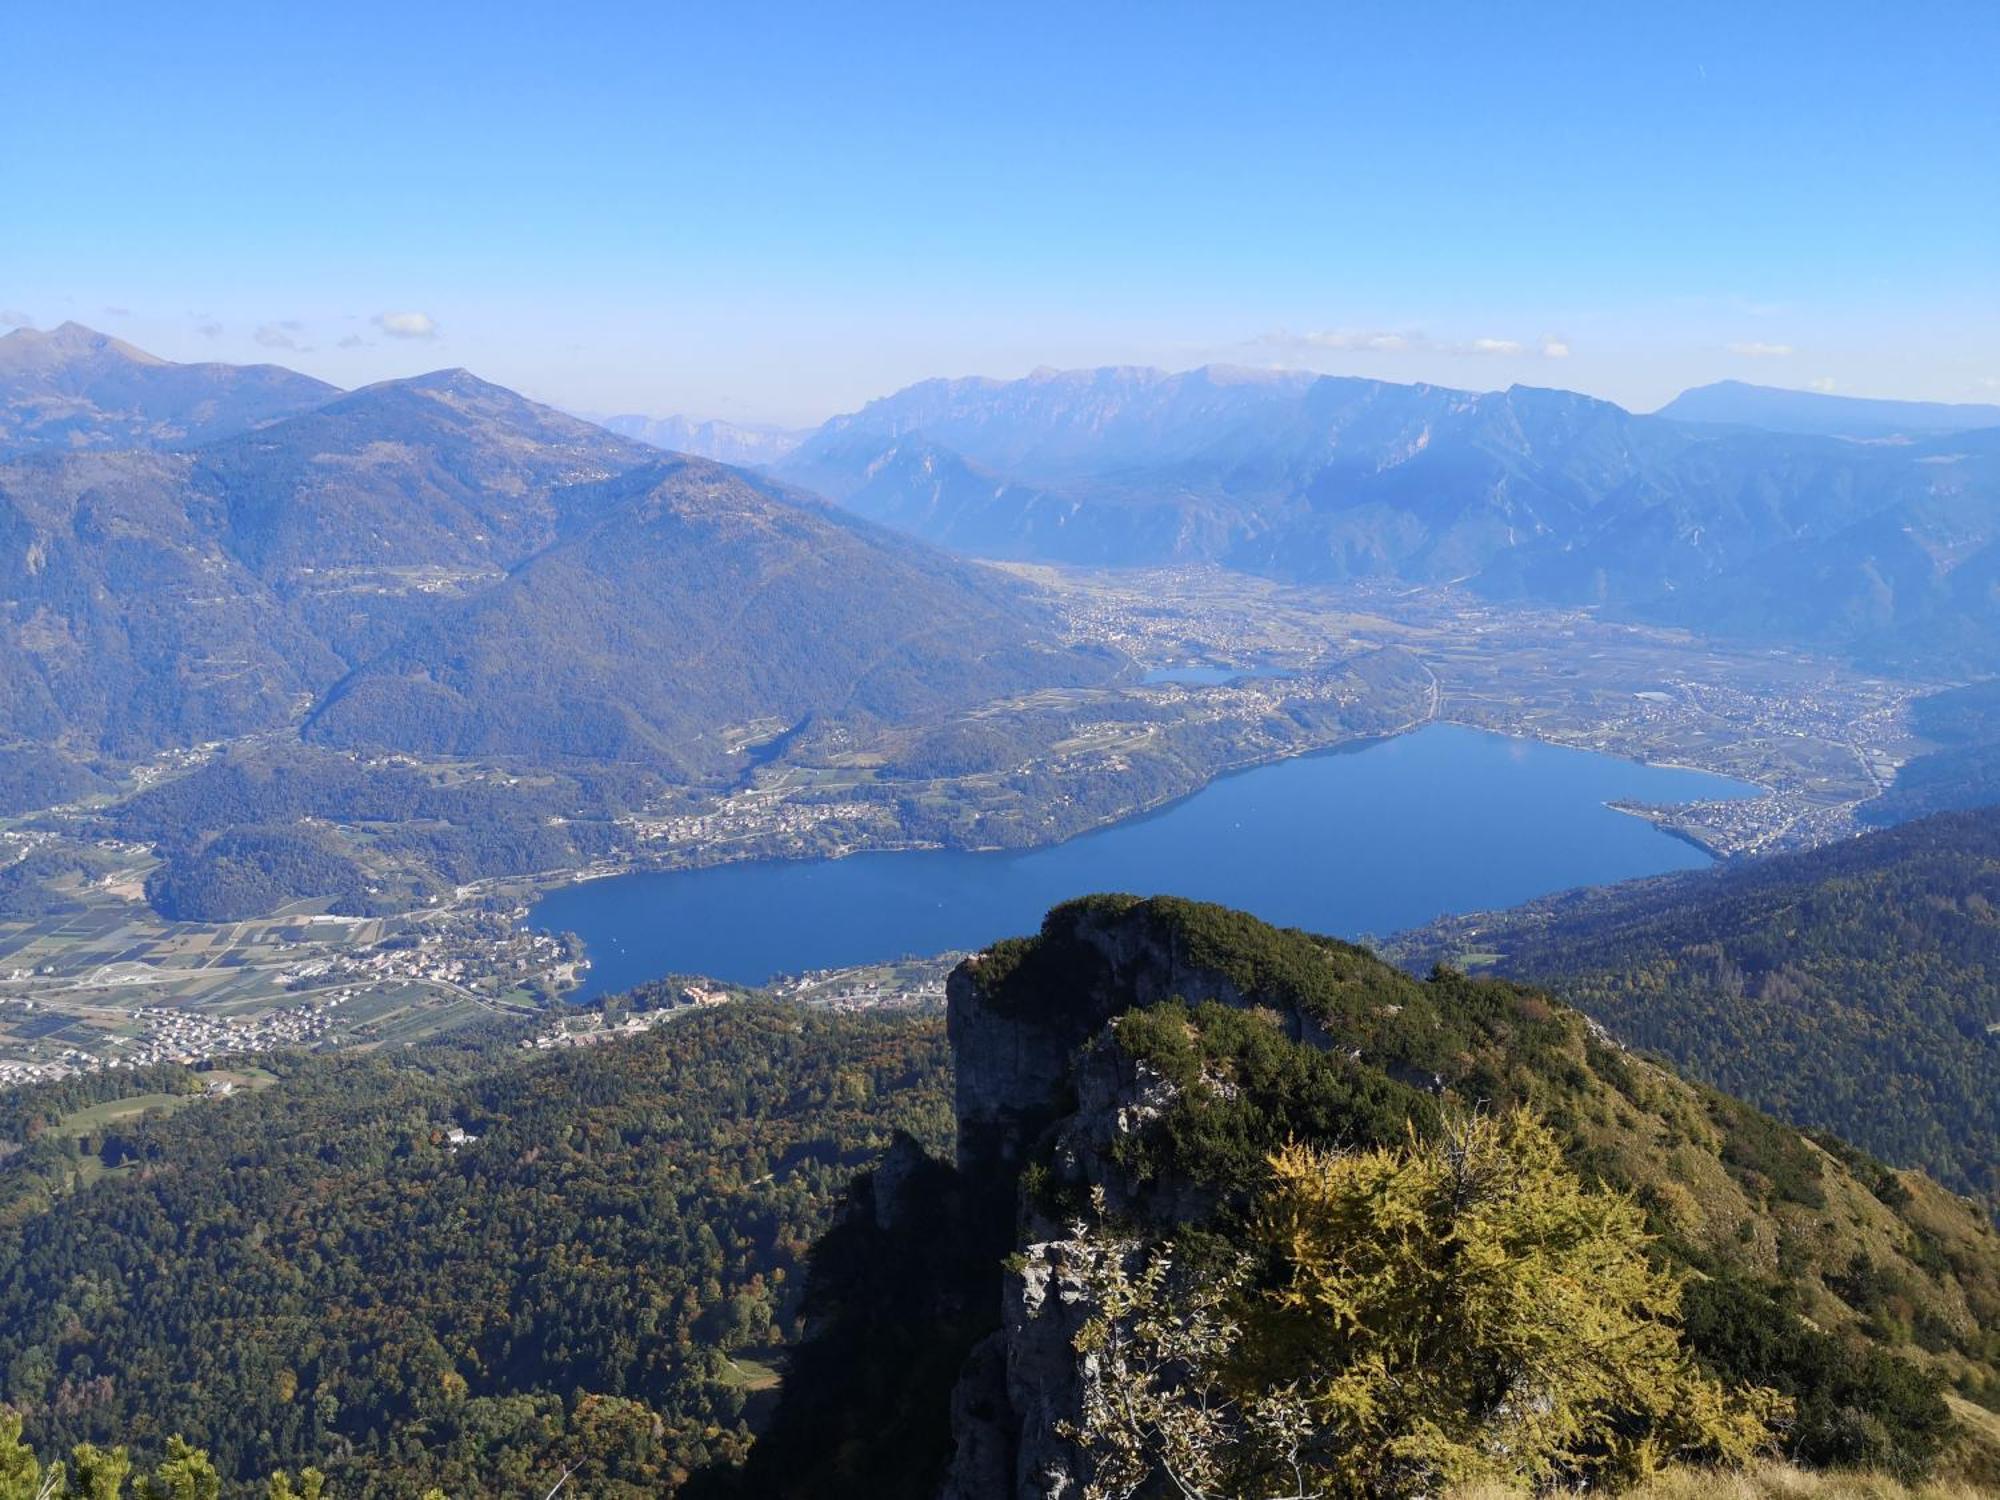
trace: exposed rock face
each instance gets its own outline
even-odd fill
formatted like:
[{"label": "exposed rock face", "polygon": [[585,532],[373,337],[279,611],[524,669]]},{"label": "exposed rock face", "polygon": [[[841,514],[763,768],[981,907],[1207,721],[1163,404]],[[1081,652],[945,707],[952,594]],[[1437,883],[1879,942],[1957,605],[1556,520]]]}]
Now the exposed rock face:
[{"label": "exposed rock face", "polygon": [[[969,1175],[1019,1166],[1023,1150],[1075,1101],[1071,1063],[1084,1043],[1121,1011],[1174,997],[1242,1006],[1253,1003],[1233,981],[1179,948],[1168,925],[1133,916],[1149,905],[1128,897],[1093,897],[1052,910],[1033,949],[1005,944],[965,960],[947,981],[948,1027],[955,1061],[958,1166]],[[1294,1037],[1317,1031],[1317,1024],[1286,1005],[1286,1018]]]},{"label": "exposed rock face", "polygon": [[1095,1369],[1075,1353],[1075,1339],[1092,1310],[1066,1241],[1030,1245],[1022,1270],[1005,1278],[1003,1290],[1009,1402],[1019,1423],[1013,1494],[1045,1500],[1067,1500],[1080,1492],[1092,1473],[1085,1454],[1063,1434],[1063,1425],[1078,1417],[1086,1385],[1095,1379]]},{"label": "exposed rock face", "polygon": [[969,1176],[984,1176],[989,1170],[1019,1168],[1021,1150],[1055,1117],[1066,1086],[1069,1057],[1091,1028],[1077,1015],[1052,1016],[1046,1023],[1029,1024],[997,1007],[982,980],[985,955],[974,955],[953,971],[947,983],[948,1033],[954,1055],[958,1168]]},{"label": "exposed rock face", "polygon": [[939,1500],[994,1500],[1014,1493],[1016,1456],[1019,1446],[1019,1422],[1009,1382],[1009,1355],[1013,1330],[1003,1327],[978,1343],[968,1358],[952,1394],[950,1415],[955,1449]]},{"label": "exposed rock face", "polygon": [[[1376,1021],[1400,1010],[1378,961],[1350,945],[1262,928],[1249,940],[1230,913],[1170,898],[1096,896],[1054,908],[1033,941],[1000,944],[962,964],[948,982],[948,1023],[955,1061],[958,1167],[962,1182],[1010,1192],[1029,1162],[1047,1174],[1047,1185],[1072,1205],[1099,1190],[1111,1216],[1167,1231],[1211,1218],[1223,1197],[1217,1185],[1153,1166],[1139,1171],[1127,1150],[1181,1102],[1185,1084],[1216,1104],[1235,1098],[1236,1084],[1205,1069],[1179,1084],[1119,1043],[1108,1024],[1121,1014],[1175,1000],[1262,1013],[1287,1037],[1356,1061],[1370,1052]],[[1069,1223],[1028,1192],[1016,1207],[1018,1253],[1001,1279],[1001,1328],[973,1351],[953,1400],[955,1453],[942,1500],[1076,1500],[1090,1480],[1089,1458],[1062,1433],[1079,1415],[1093,1368],[1075,1349],[1075,1337],[1089,1315]],[[1435,1074],[1383,1051],[1369,1059],[1397,1086],[1428,1093],[1441,1083]]]},{"label": "exposed rock face", "polygon": [[1075,1500],[1092,1475],[1087,1456],[1062,1431],[1080,1413],[1087,1384],[1096,1378],[1093,1362],[1076,1355],[1074,1341],[1091,1313],[1070,1240],[1032,1243],[1002,1283],[1003,1327],[976,1346],[962,1373],[951,1403],[955,1452],[939,1500]]},{"label": "exposed rock face", "polygon": [[[1172,921],[1155,920],[1149,904],[1122,897],[1097,897],[1055,909],[1032,949],[999,948],[965,961],[948,981],[948,1024],[955,1057],[958,1167],[966,1180],[1012,1182],[1029,1157],[1046,1160],[1067,1187],[1101,1189],[1112,1212],[1172,1225],[1206,1217],[1216,1196],[1202,1184],[1155,1177],[1142,1184],[1117,1162],[1117,1146],[1166,1113],[1180,1094],[1172,1083],[1101,1035],[1113,1016],[1172,998],[1247,1008],[1266,1001],[1188,950]],[[1031,1202],[1021,1205],[1028,1244],[1002,1277],[1002,1328],[978,1345],[967,1362],[952,1402],[955,1454],[940,1500],[1076,1500],[1091,1477],[1088,1458],[1062,1431],[1079,1416],[1093,1369],[1075,1350],[1076,1335],[1091,1314],[1067,1231]],[[1323,1026],[1291,1003],[1273,1005],[1292,1036],[1324,1035]]]}]

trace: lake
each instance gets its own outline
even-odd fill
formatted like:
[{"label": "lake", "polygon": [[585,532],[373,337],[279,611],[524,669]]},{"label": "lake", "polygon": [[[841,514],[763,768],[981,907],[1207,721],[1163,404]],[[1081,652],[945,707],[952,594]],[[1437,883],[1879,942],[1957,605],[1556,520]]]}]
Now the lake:
[{"label": "lake", "polygon": [[1757,795],[1757,788],[1706,773],[1663,768],[1443,724],[1387,740],[1284,761],[1224,777],[1171,806],[1050,847],[1008,852],[925,851],[869,853],[833,860],[740,863],[699,870],[631,874],[562,887],[540,898],[529,916],[531,926],[582,935],[593,965],[576,1000],[588,1000],[673,971],[757,984],[783,973],[980,946],[1005,935],[1034,931],[1049,905],[1089,892],[1172,893],[1241,907],[1269,921],[1344,936],[1387,934],[1445,914],[1505,906],[1558,890],[1705,865],[1707,854],[1607,805],[1608,799],[1661,803]]}]

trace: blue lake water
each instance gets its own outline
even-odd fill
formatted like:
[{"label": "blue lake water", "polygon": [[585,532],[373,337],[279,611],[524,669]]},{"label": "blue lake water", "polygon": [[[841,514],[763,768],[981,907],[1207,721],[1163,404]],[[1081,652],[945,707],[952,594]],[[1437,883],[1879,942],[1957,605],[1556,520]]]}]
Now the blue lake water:
[{"label": "blue lake water", "polygon": [[1162,810],[1046,848],[1015,852],[918,851],[860,854],[837,860],[740,863],[701,870],[633,874],[562,887],[541,898],[528,919],[537,928],[579,932],[594,966],[576,1000],[618,991],[671,971],[757,984],[781,973],[981,946],[1002,936],[1034,931],[1049,905],[1089,892],[1171,893],[1238,906],[1272,922],[1343,936],[1386,934],[1446,914],[1508,905],[1557,890],[1704,865],[1704,852],[1604,803],[1620,799],[1658,803],[1755,795],[1755,787],[1698,772],[1651,767],[1597,754],[1440,725],[1359,748],[1287,760],[1226,777]]}]

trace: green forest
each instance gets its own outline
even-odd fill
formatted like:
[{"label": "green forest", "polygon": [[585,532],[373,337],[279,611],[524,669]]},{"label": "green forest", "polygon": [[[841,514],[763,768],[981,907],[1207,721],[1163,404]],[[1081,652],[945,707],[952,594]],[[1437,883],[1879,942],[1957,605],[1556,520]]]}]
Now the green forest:
[{"label": "green forest", "polygon": [[[1415,1149],[1471,1110],[1530,1109],[1554,1133],[1565,1189],[1629,1203],[1627,1243],[1675,1278],[1686,1357],[1730,1389],[1769,1391],[1788,1416],[1771,1440],[1799,1463],[1864,1463],[1913,1477],[1946,1457],[1957,1440],[1945,1396],[2000,1405],[2000,1258],[1991,1224],[1934,1185],[1824,1134],[1811,1139],[1714,1089],[1685,1083],[1536,990],[1438,968],[1421,981],[1359,949],[1195,903],[1103,897],[1058,907],[1038,938],[999,943],[954,982],[954,1029],[968,1007],[1000,1030],[956,1057],[938,1018],[829,1015],[759,1000],[679,1014],[649,1033],[601,1045],[536,1051],[502,1028],[401,1050],[270,1057],[268,1086],[222,1093],[220,1072],[172,1067],[67,1079],[0,1098],[0,1397],[41,1462],[124,1447],[136,1482],[198,1449],[224,1496],[264,1495],[273,1474],[313,1468],[342,1499],[544,1493],[567,1472],[577,1495],[929,1495],[951,1447],[950,1397],[1025,1249],[1090,1209],[1077,1161],[1120,1187],[1119,1236],[1176,1228],[1206,1254],[1233,1254],[1284,1150]],[[989,1099],[1007,1147],[1005,1166],[950,1167],[954,1076],[1002,1065],[1019,1048],[1047,1101]],[[1070,1114],[1137,1078],[1154,1091],[1128,1127],[1100,1138]],[[1931,911],[1935,947],[1939,892],[1906,875],[1899,900]],[[648,1010],[663,996],[645,988],[612,1004]],[[1927,850],[1935,827],[1892,834]]]},{"label": "green forest", "polygon": [[1950,1187],[2000,1200],[2000,809],[1942,815],[1796,855],[1615,888],[1490,916],[1448,922],[1398,941],[1396,954],[1414,967],[1473,949],[1496,955],[1502,972],[1539,981],[1596,1018],[1626,1043],[1658,1052],[1694,1075],[1805,1127],[1833,1132],[1896,1164],[1922,1168]]},{"label": "green forest", "polygon": [[0,1164],[0,1396],[26,1416],[28,1441],[50,1455],[82,1442],[128,1445],[141,1463],[157,1462],[175,1434],[206,1450],[235,1494],[277,1469],[317,1465],[341,1497],[542,1492],[573,1462],[578,1494],[656,1496],[696,1466],[741,1455],[758,1402],[769,1402],[774,1352],[800,1332],[797,1295],[808,1248],[853,1178],[902,1130],[935,1146],[949,1130],[944,1039],[937,1022],[828,1018],[761,1004],[693,1015],[618,1045],[533,1054],[509,1045],[423,1047],[398,1056],[325,1055],[277,1061],[279,1084],[151,1117],[93,1124],[92,1107],[113,1096],[200,1089],[204,1075],[174,1069],[74,1081],[14,1095],[0,1118],[0,1134],[16,1144]]}]

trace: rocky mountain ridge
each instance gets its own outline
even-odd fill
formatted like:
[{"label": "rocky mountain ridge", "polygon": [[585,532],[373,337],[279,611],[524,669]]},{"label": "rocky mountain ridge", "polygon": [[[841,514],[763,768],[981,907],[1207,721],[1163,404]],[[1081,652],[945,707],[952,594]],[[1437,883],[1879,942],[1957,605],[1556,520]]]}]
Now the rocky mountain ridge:
[{"label": "rocky mountain ridge", "polygon": [[[1986,1390],[1996,1383],[1992,1320],[2000,1310],[2000,1245],[1979,1213],[1915,1173],[1894,1173],[1829,1139],[1823,1146],[1625,1050],[1579,1015],[1526,988],[1444,972],[1415,981],[1350,945],[1269,928],[1243,915],[1170,898],[1090,897],[1054,909],[1037,937],[1000,944],[960,966],[948,986],[959,1135],[949,1168],[907,1143],[857,1192],[856,1207],[815,1255],[817,1330],[802,1349],[772,1431],[753,1453],[741,1493],[1011,1500],[1083,1494],[1094,1468],[1074,1429],[1094,1367],[1074,1346],[1091,1309],[1074,1229],[1095,1191],[1109,1216],[1135,1233],[1228,1245],[1264,1175],[1266,1154],[1293,1139],[1339,1148],[1398,1141],[1454,1106],[1532,1106],[1566,1138],[1571,1161],[1586,1177],[1637,1197],[1668,1261],[1698,1276],[1687,1336],[1707,1366],[1794,1390],[1805,1414],[1787,1441],[1803,1462],[1859,1452],[1830,1411],[1909,1386],[1874,1422],[1945,1422],[1930,1379]],[[1878,1278],[1904,1287],[1935,1331],[1921,1347],[1868,1309]],[[958,1365],[952,1389],[902,1387],[867,1364],[870,1341],[930,1370]],[[1782,1331],[1791,1354],[1744,1357],[1726,1331],[1755,1324]],[[1869,1370],[1876,1396],[1836,1391],[1839,1369]],[[832,1393],[816,1381],[836,1353],[849,1379]]]},{"label": "rocky mountain ridge", "polygon": [[1748,639],[1842,651],[1883,663],[1967,669],[2000,651],[1991,591],[2000,571],[2000,426],[1954,431],[1980,419],[1977,408],[1944,419],[1898,402],[1865,407],[1869,420],[1904,424],[1908,441],[1852,441],[1836,434],[1847,419],[1791,392],[1770,428],[1638,414],[1573,392],[1518,386],[1488,393],[1290,372],[1114,369],[1038,373],[1020,381],[927,381],[830,421],[778,464],[776,472],[878,521],[979,556],[1085,565],[1144,566],[1202,561],[1295,581],[1461,582],[1493,597],[1576,605]]},{"label": "rocky mountain ridge", "polygon": [[599,424],[615,434],[668,450],[738,466],[754,466],[781,462],[808,434],[807,430],[674,415],[662,417],[624,414],[602,418]]}]

